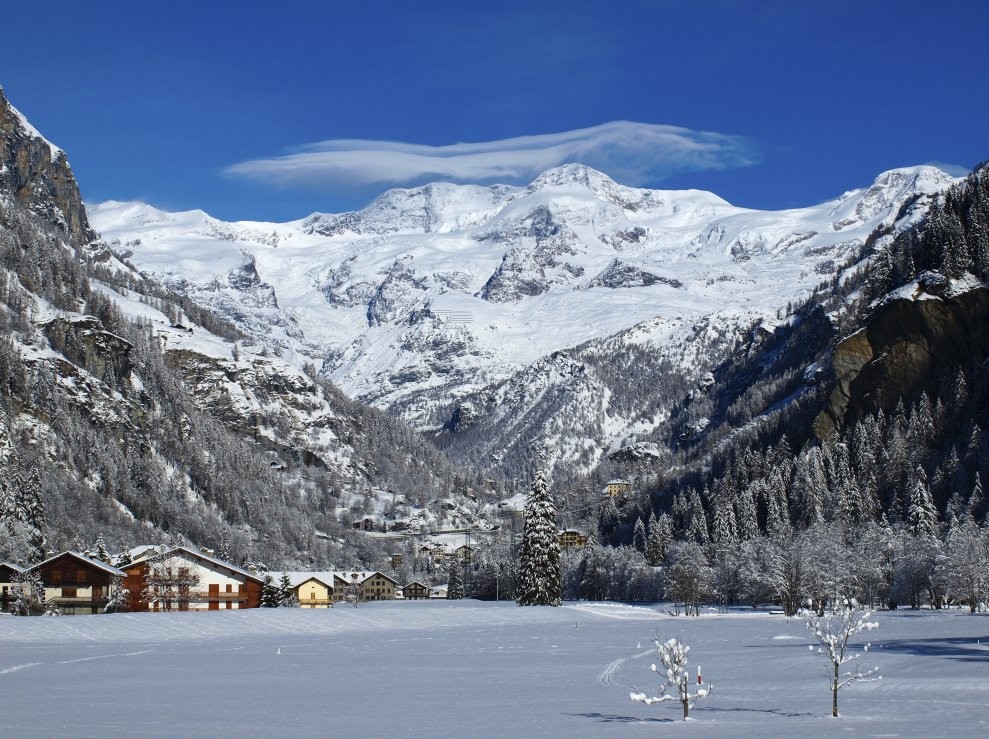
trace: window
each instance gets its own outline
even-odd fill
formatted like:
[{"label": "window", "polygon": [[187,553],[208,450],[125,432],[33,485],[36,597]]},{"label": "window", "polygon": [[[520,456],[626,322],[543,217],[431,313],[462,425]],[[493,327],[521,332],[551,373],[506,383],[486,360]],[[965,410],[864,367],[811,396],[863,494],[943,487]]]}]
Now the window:
[{"label": "window", "polygon": [[69,586],[61,588],[61,597],[68,598],[73,598],[77,597],[77,587],[67,587]]}]

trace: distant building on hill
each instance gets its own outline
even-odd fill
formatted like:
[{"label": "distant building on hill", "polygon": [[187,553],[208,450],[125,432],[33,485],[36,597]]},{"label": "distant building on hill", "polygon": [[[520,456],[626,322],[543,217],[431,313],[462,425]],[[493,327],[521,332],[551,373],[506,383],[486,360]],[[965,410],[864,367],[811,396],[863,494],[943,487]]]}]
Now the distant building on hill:
[{"label": "distant building on hill", "polygon": [[607,482],[604,491],[605,495],[613,498],[624,497],[630,491],[631,483],[625,480],[619,479],[614,479]]}]

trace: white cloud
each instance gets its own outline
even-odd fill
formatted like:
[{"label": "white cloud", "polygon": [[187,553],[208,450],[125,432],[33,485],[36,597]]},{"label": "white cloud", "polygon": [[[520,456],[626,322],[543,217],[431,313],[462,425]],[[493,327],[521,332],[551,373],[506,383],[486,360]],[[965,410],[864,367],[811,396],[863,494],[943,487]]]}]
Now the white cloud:
[{"label": "white cloud", "polygon": [[517,137],[497,141],[434,146],[371,140],[328,140],[302,147],[299,151],[282,156],[247,161],[226,167],[224,173],[277,186],[328,188],[407,185],[429,181],[527,183],[546,169],[575,161],[597,169],[627,185],[649,185],[679,172],[744,167],[759,161],[758,151],[751,141],[743,137],[712,132],[701,132],[674,126],[619,121],[561,133]]},{"label": "white cloud", "polygon": [[939,169],[953,177],[966,177],[971,173],[972,168],[956,164],[937,161],[929,161],[924,163]]}]

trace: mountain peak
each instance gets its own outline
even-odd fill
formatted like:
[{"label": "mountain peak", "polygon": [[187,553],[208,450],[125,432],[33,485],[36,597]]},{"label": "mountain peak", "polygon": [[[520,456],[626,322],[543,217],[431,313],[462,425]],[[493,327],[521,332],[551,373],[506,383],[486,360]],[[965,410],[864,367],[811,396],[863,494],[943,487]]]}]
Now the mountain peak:
[{"label": "mountain peak", "polygon": [[19,203],[67,234],[80,246],[91,241],[96,237],[90,228],[75,179],[62,150],[50,143],[7,99],[0,88],[0,191],[10,192]]},{"label": "mountain peak", "polygon": [[527,188],[529,192],[548,187],[564,186],[572,184],[581,185],[596,191],[618,186],[616,182],[606,175],[599,171],[580,163],[570,163],[549,169],[540,174]]}]

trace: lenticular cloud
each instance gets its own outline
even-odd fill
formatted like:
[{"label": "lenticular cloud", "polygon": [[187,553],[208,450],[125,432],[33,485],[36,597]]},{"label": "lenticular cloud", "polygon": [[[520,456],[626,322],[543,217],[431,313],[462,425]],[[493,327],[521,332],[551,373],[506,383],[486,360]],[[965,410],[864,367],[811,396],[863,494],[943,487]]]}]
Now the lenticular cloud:
[{"label": "lenticular cloud", "polygon": [[602,171],[628,185],[650,185],[679,172],[744,167],[758,162],[758,154],[752,142],[743,137],[712,132],[700,132],[674,126],[617,121],[593,127],[559,133],[517,137],[497,141],[434,146],[384,141],[346,139],[317,142],[288,155],[246,161],[225,168],[225,174],[279,186],[324,188],[414,184],[429,181],[526,183],[546,169],[575,161]]}]

